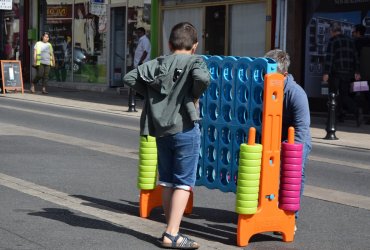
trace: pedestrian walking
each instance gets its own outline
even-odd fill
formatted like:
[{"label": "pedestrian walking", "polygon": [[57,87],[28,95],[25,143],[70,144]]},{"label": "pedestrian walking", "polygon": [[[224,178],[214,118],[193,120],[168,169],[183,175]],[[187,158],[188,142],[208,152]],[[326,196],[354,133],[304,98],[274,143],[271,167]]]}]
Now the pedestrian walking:
[{"label": "pedestrian walking", "polygon": [[199,118],[196,105],[197,101],[210,83],[210,74],[204,61],[200,56],[194,55],[198,44],[197,32],[194,26],[186,21],[173,26],[169,39],[169,45],[172,55],[162,56],[141,65],[124,76],[124,82],[144,96],[145,101],[140,123],[140,135],[150,135],[156,137],[158,156],[159,185],[163,186],[162,199],[167,225],[160,241],[162,247],[181,249],[197,249],[199,244],[179,232],[182,218],[191,192],[195,184],[200,147],[200,130],[198,122]]},{"label": "pedestrian walking", "polygon": [[355,115],[357,123],[357,127],[361,125],[362,111],[357,105],[353,97],[350,93],[350,83],[354,80],[360,80],[359,65],[359,60],[353,40],[349,37],[343,34],[340,24],[336,22],[330,24],[331,37],[328,42],[325,60],[324,68],[323,81],[329,83],[329,92],[334,93],[337,97],[337,117],[338,121],[343,122],[345,116],[344,109]]},{"label": "pedestrian walking", "polygon": [[47,83],[49,78],[50,67],[55,67],[55,59],[52,46],[49,42],[49,32],[44,32],[41,37],[40,41],[36,42],[33,51],[33,65],[36,69],[37,72],[31,84],[31,88],[30,89],[31,93],[35,93],[35,86],[40,79],[42,82],[42,94],[49,94],[46,90]]},{"label": "pedestrian walking", "polygon": [[[361,80],[369,81],[368,82],[369,85],[370,77],[370,71],[368,70],[370,63],[370,38],[365,36],[366,28],[363,24],[358,24],[354,26],[352,33],[352,37],[353,37],[358,54],[360,62],[360,68]],[[369,115],[370,113],[370,92],[368,91],[364,93],[359,92],[358,94],[360,98],[359,97],[360,105],[364,108],[367,102],[367,108]],[[366,123],[366,124],[370,124],[370,117]]]}]

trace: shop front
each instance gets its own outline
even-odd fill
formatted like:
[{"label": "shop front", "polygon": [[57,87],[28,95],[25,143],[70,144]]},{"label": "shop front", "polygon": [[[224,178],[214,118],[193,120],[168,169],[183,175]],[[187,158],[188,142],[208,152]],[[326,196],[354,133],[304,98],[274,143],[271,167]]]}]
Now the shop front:
[{"label": "shop front", "polygon": [[[319,98],[326,99],[326,96],[321,96],[321,85],[324,67],[327,45],[330,38],[330,24],[336,22],[340,24],[342,28],[342,32],[351,38],[353,27],[357,24],[361,24],[366,27],[366,31],[365,35],[370,37],[370,0],[318,0],[313,1],[306,1],[307,16],[305,24],[305,57],[304,68],[305,76],[304,78],[306,94],[312,99]],[[325,108],[327,105],[321,105]],[[313,107],[315,109],[319,108]]]},{"label": "shop front", "polygon": [[183,21],[190,21],[197,29],[199,33],[198,37],[199,43],[197,53],[209,55],[222,55],[245,56],[257,57],[262,56],[271,48],[272,13],[272,1],[266,0],[223,1],[195,0],[184,1],[178,0],[161,0],[160,3],[160,10],[161,22],[160,26],[162,37],[160,37],[160,49],[164,54],[168,54],[169,50],[167,44],[170,31],[173,24]]},{"label": "shop front", "polygon": [[[1,2],[0,7],[0,60],[17,60],[21,61],[21,65],[24,66],[28,65],[29,56],[28,49],[26,29],[28,13],[28,1],[20,0],[12,0],[14,1]],[[22,70],[27,73],[27,67],[22,67],[26,69]],[[25,81],[28,79],[24,77]]]},{"label": "shop front", "polygon": [[56,59],[56,66],[52,71],[50,77],[50,84],[64,82],[71,85],[86,84],[92,84],[113,87],[118,87],[122,85],[122,76],[130,66],[133,51],[132,48],[135,44],[136,39],[135,34],[135,29],[144,25],[150,32],[150,18],[144,16],[144,9],[149,7],[147,1],[141,0],[130,0],[126,1],[118,0],[67,0],[63,1],[51,0],[42,0],[38,1],[33,1],[33,9],[38,9],[39,15],[35,15],[31,18],[38,35],[47,30],[50,35],[50,42],[53,47]]}]

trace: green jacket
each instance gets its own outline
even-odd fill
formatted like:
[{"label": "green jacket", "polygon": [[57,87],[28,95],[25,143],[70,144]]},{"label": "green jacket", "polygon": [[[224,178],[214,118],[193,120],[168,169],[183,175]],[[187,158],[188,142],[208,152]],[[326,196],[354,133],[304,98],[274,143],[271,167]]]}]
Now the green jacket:
[{"label": "green jacket", "polygon": [[159,57],[143,64],[126,74],[123,79],[124,83],[138,92],[145,97],[145,100],[140,122],[140,134],[158,137],[170,135],[192,128],[195,121],[199,119],[197,109],[193,101],[199,99],[202,94],[207,88],[210,82],[210,75],[206,64],[201,57],[197,55],[177,54]]}]

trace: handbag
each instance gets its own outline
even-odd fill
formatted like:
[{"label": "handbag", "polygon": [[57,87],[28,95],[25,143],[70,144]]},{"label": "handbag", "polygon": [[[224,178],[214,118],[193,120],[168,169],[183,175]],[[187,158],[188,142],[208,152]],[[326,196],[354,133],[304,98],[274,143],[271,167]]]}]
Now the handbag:
[{"label": "handbag", "polygon": [[369,91],[369,88],[368,81],[355,81],[350,84],[350,92],[364,92]]}]

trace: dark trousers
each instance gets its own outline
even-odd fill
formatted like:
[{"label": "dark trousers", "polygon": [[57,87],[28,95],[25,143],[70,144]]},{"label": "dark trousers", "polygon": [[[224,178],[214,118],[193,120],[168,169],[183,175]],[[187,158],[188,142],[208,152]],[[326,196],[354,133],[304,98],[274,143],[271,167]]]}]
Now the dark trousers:
[{"label": "dark trousers", "polygon": [[42,86],[45,87],[46,87],[49,79],[50,65],[46,65],[42,64],[38,66],[36,70],[37,72],[37,73],[33,80],[33,84],[37,84],[40,79],[42,82]]},{"label": "dark trousers", "polygon": [[329,78],[329,92],[334,92],[337,96],[336,100],[337,104],[336,108],[337,114],[340,117],[344,115],[344,110],[347,110],[349,113],[356,114],[358,106],[354,98],[354,96],[350,91],[350,83],[353,82],[353,74],[335,73],[336,74],[332,74]]}]

